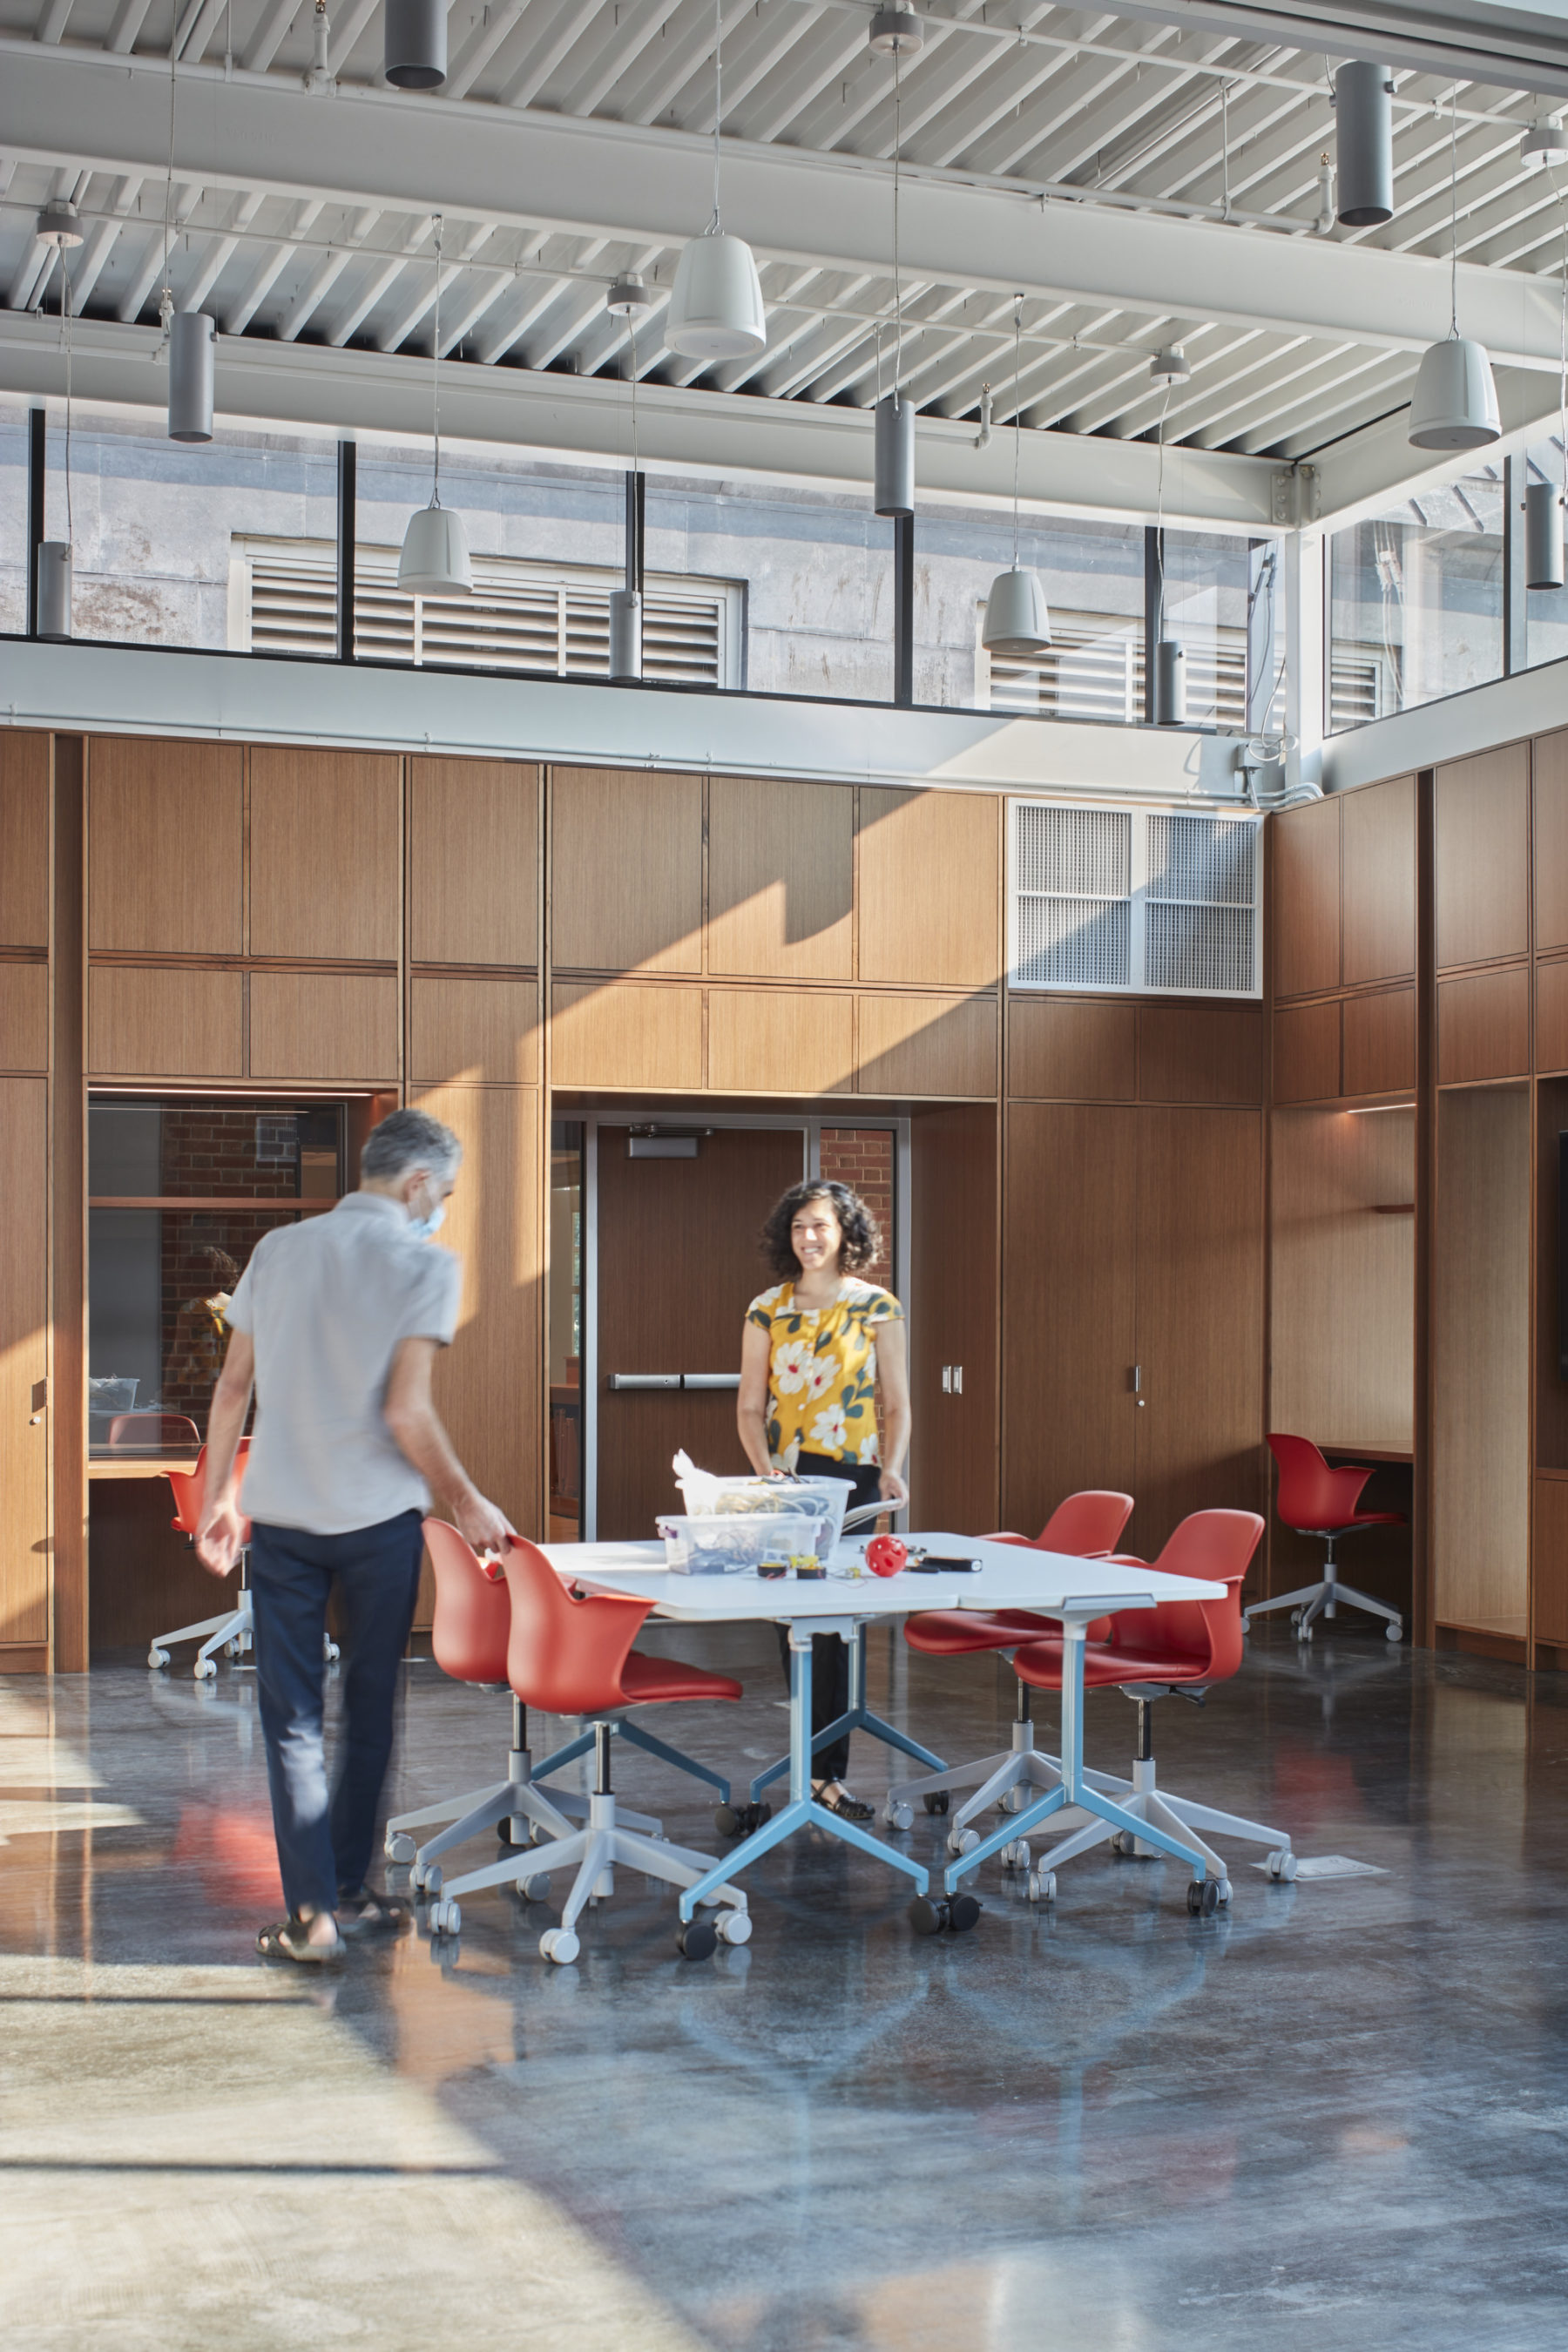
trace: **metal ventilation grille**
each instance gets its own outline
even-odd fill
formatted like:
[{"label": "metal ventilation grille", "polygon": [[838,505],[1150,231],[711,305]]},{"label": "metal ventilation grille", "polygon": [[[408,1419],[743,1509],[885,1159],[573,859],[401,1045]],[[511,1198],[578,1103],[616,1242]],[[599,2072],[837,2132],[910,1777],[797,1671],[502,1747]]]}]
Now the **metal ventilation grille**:
[{"label": "metal ventilation grille", "polygon": [[1175,811],[1014,803],[1011,984],[1020,988],[1253,995],[1259,992],[1258,819]]},{"label": "metal ventilation grille", "polygon": [[1124,989],[1131,984],[1133,812],[1026,805],[1018,807],[1016,843],[1016,982],[1019,985]]},{"label": "metal ventilation grille", "polygon": [[[1059,718],[1102,719],[1131,725],[1144,717],[1144,649],[1142,620],[1125,615],[1052,609],[1050,647],[1033,656],[1008,656],[979,651],[982,697],[992,709]],[[1240,732],[1247,729],[1245,629],[1225,627],[1186,639],[1187,709],[1191,720]]]}]

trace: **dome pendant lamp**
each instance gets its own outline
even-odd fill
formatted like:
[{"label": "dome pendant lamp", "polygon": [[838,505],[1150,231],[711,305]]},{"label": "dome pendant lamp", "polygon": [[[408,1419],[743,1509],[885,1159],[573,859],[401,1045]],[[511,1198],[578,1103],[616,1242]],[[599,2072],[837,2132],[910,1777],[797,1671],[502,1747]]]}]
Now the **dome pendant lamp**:
[{"label": "dome pendant lamp", "polygon": [[1413,446],[1439,451],[1464,451],[1487,446],[1500,439],[1500,423],[1495,386],[1488,354],[1480,343],[1459,335],[1457,316],[1457,100],[1451,102],[1451,321],[1448,338],[1429,347],[1420,362],[1412,397],[1408,439]]},{"label": "dome pendant lamp", "polygon": [[713,209],[707,229],[684,246],[678,264],[665,334],[669,349],[681,356],[705,361],[755,356],[767,346],[767,320],[756,262],[747,243],[721,230],[720,137],[722,110],[721,49],[721,0],[715,0],[715,111],[713,139]]},{"label": "dome pendant lamp", "polygon": [[384,61],[385,79],[395,88],[415,90],[437,89],[446,83],[447,68],[447,0],[385,0]]},{"label": "dome pendant lamp", "polygon": [[459,514],[441,507],[439,497],[439,434],[438,376],[440,359],[440,316],[442,216],[436,216],[436,291],[432,359],[434,469],[430,504],[410,517],[400,558],[396,585],[401,591],[425,596],[467,594],[472,593],[473,581],[465,530]]},{"label": "dome pendant lamp", "polygon": [[988,652],[1012,657],[1030,656],[1047,651],[1051,644],[1048,611],[1043,583],[1037,570],[1019,565],[1019,479],[1021,436],[1021,295],[1015,298],[1014,455],[1013,483],[1013,557],[1011,568],[995,577],[987,598],[981,641]]}]

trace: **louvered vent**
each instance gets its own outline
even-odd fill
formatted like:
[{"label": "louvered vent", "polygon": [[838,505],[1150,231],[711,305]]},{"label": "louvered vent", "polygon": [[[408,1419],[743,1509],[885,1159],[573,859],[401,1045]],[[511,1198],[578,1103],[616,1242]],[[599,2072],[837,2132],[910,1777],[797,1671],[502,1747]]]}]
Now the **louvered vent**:
[{"label": "louvered vent", "polygon": [[[397,550],[362,546],[355,552],[355,652],[360,658],[467,666],[559,676],[602,677],[608,673],[608,597],[622,577],[606,570],[534,564],[521,558],[474,557],[475,593],[468,598],[416,598],[397,591]],[[336,643],[335,550],[331,541],[236,540],[230,638],[238,649],[330,657]],[[644,611],[644,675],[651,680],[723,687],[739,684],[741,589],[731,583],[648,576]]]},{"label": "louvered vent", "polygon": [[1131,983],[1132,812],[1019,804],[1016,842],[1016,984],[1037,987],[1127,988]]},{"label": "louvered vent", "polygon": [[1011,982],[1016,988],[1249,995],[1259,993],[1261,970],[1258,878],[1258,819],[1177,811],[1019,802],[1013,803],[1011,906]]},{"label": "louvered vent", "polygon": [[[1144,651],[1142,623],[1122,615],[1052,609],[1052,646],[1038,655],[1016,658],[979,651],[979,699],[991,709],[1067,719],[1100,719],[1130,725],[1143,719]],[[1241,732],[1246,727],[1246,631],[1224,626],[1212,633],[1194,635],[1187,645],[1186,673],[1187,709],[1190,720]]]}]

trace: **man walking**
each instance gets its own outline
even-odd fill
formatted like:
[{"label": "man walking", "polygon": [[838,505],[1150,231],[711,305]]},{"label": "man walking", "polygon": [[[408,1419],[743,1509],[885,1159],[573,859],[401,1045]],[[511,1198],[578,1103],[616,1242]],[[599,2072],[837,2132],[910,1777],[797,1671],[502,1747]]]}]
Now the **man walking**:
[{"label": "man walking", "polygon": [[[226,1311],[232,1336],[209,1412],[205,1507],[196,1550],[214,1575],[228,1575],[239,1556],[242,1516],[250,1517],[258,1682],[278,1853],[289,1916],[257,1937],[263,1955],[316,1963],[341,1958],[343,1937],[395,1925],[396,1912],[365,1885],[392,1735],[396,1679],[412,1622],[422,1550],[421,1523],[435,1488],[476,1551],[499,1548],[509,1531],[505,1516],[474,1489],[430,1400],[435,1355],[455,1334],[461,1265],[448,1251],[424,1246],[442,1221],[462,1153],[457,1136],[425,1112],[405,1108],[374,1129],[361,1156],[361,1186],[329,1213],[268,1234],[258,1245]],[[349,1651],[335,1777],[329,1794],[323,1737],[323,1658],[328,1597],[335,1581],[347,1616]],[[229,1488],[254,1384],[258,1412],[240,1498]]]}]

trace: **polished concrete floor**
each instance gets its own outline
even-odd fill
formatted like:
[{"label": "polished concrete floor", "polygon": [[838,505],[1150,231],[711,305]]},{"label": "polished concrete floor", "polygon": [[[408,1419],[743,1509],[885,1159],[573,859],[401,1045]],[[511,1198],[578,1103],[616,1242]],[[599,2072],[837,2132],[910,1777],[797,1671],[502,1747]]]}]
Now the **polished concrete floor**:
[{"label": "polished concrete floor", "polygon": [[[614,1903],[586,1916],[580,1964],[553,1969],[537,1956],[546,1914],[507,1893],[468,1899],[460,1948],[434,1952],[423,1937],[359,1954],[330,1982],[258,1962],[250,1937],[278,1905],[251,1677],[225,1671],[215,1687],[109,1660],[82,1679],[0,1682],[0,2296],[7,2350],[378,2344],[610,2352],[997,2352],[1059,2344],[1074,2352],[1558,2347],[1568,2333],[1568,1681],[1334,1630],[1307,1657],[1275,1629],[1203,1712],[1169,1701],[1157,1721],[1164,1782],[1289,1825],[1302,1854],[1348,1856],[1373,1873],[1275,1886],[1237,1848],[1230,1916],[1190,1919],[1179,1865],[1089,1858],[1065,1869],[1055,1913],[1036,1913],[989,1868],[981,1927],[965,1938],[914,1939],[898,1882],[836,1844],[797,1843],[756,1872],[752,1944],[694,1966],[676,1953],[672,1899],[623,1873]],[[451,1686],[428,1662],[409,1665],[395,1801],[409,1804],[489,1778],[507,1738],[504,1703]],[[995,1661],[921,1662],[878,1637],[872,1697],[954,1758],[1005,1744],[1011,1680]],[[748,1684],[740,1709],[668,1710],[659,1729],[738,1773],[779,1747],[786,1725],[766,1633],[713,1643]],[[705,1802],[657,1763],[624,1755],[619,1786],[691,1843],[713,1843]],[[1118,1769],[1130,1751],[1132,1709],[1108,1693],[1089,1701],[1089,1760]],[[868,1794],[887,1784],[882,1751],[858,1742],[853,1779]],[[942,1825],[921,1818],[905,1844],[934,1853]]]}]

